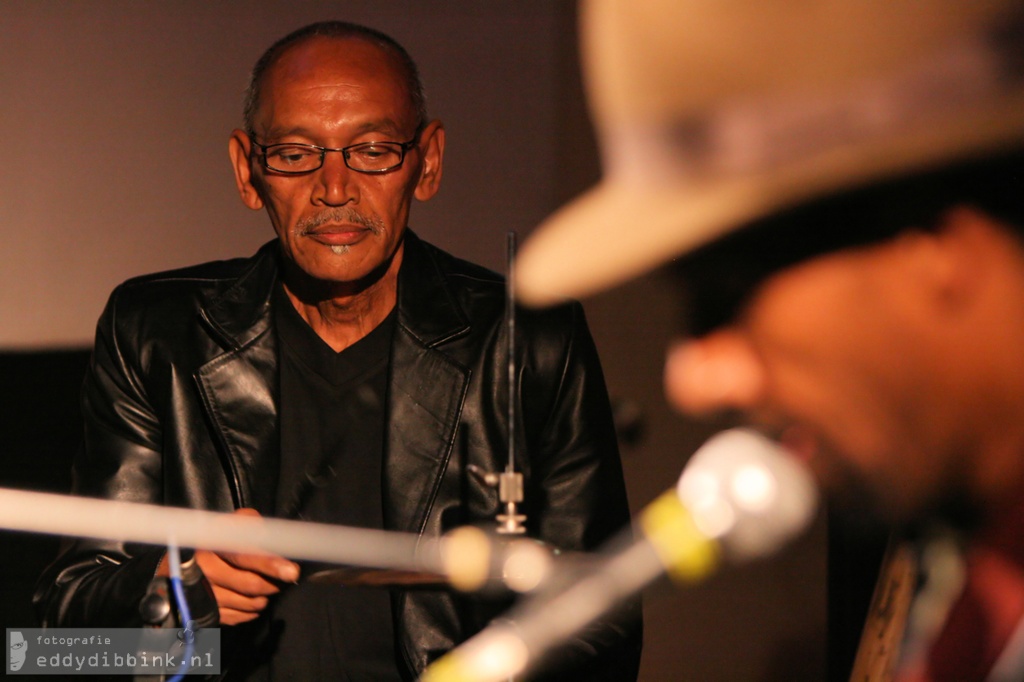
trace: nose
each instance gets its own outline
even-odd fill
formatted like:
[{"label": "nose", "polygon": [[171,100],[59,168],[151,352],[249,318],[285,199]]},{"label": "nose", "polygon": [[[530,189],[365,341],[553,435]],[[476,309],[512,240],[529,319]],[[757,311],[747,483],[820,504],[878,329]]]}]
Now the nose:
[{"label": "nose", "polygon": [[729,331],[719,331],[698,339],[687,340],[672,347],[667,356],[664,377],[665,390],[669,402],[682,413],[703,414],[726,409],[746,410],[753,407],[762,400],[766,385],[764,366],[755,350],[743,336]]},{"label": "nose", "polygon": [[327,206],[340,206],[350,202],[358,203],[358,185],[356,181],[357,172],[352,170],[345,164],[344,153],[339,150],[331,150],[326,153],[321,167],[317,172],[316,188],[313,197],[314,203]]}]

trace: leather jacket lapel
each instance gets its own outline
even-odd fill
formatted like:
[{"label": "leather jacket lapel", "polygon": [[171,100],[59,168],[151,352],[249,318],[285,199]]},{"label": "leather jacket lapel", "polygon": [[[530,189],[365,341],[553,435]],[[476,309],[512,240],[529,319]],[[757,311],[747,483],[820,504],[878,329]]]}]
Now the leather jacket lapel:
[{"label": "leather jacket lapel", "polygon": [[468,332],[470,322],[449,291],[437,267],[416,236],[407,231],[402,268],[399,277],[398,325],[392,347],[384,470],[384,519],[386,528],[419,533],[423,531],[452,453],[458,424],[469,383],[469,370],[455,362],[439,349],[444,343]]},{"label": "leather jacket lapel", "polygon": [[396,333],[393,349],[385,459],[385,528],[410,532],[422,533],[453,449],[454,439],[468,384],[468,371],[455,365],[440,352],[419,347],[400,329]]},{"label": "leather jacket lapel", "polygon": [[214,357],[194,374],[208,418],[215,428],[236,506],[256,508],[266,515],[273,512],[279,461],[279,443],[277,397],[278,369],[276,337],[271,328],[270,299],[277,277],[277,241],[262,247],[252,268],[203,308],[201,316],[205,326],[226,352]]}]

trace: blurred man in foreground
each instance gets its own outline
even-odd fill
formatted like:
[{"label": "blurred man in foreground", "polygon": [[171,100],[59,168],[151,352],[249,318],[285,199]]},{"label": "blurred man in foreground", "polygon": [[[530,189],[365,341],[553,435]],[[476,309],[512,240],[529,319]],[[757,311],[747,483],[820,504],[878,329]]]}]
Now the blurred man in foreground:
[{"label": "blurred man in foreground", "polygon": [[681,411],[697,414],[736,410],[806,460],[835,501],[879,516],[907,537],[932,538],[936,528],[957,547],[953,561],[930,562],[891,671],[901,680],[1020,680],[1024,674],[1024,109],[1024,7],[1014,2],[744,2],[594,0],[583,7],[585,69],[606,170],[604,183],[541,226],[520,254],[518,272],[522,300],[539,305],[595,292],[669,261],[686,299],[688,338],[669,350],[664,379],[669,400]]}]

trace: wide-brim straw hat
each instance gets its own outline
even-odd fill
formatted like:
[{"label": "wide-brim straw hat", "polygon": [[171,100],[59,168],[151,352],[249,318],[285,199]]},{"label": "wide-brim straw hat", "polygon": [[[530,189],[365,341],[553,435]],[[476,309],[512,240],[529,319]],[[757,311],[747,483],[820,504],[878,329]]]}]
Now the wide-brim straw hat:
[{"label": "wide-brim straw hat", "polygon": [[517,296],[525,304],[542,305],[585,296],[631,278],[759,218],[809,200],[869,182],[1019,147],[1024,143],[1024,6],[1005,0],[594,0],[581,4],[582,59],[588,99],[601,150],[604,176],[597,186],[550,217],[522,245],[516,263]]}]

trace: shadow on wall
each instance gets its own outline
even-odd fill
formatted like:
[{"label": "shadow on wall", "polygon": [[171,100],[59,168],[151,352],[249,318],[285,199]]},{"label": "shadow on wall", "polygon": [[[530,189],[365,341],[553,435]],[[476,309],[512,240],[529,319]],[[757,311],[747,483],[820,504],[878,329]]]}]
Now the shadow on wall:
[{"label": "shadow on wall", "polygon": [[[89,357],[88,350],[61,350],[63,351],[0,353],[0,439],[3,465],[0,469],[0,486],[37,491],[67,493],[70,489],[72,459],[80,441],[79,390]],[[57,537],[0,530],[0,613],[1,627],[38,627],[31,605],[31,595],[36,579],[44,567],[55,557],[60,542]]]}]

